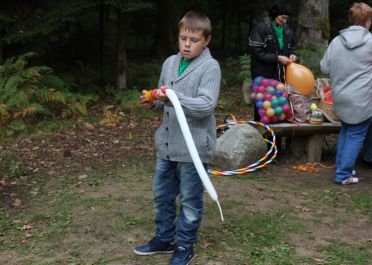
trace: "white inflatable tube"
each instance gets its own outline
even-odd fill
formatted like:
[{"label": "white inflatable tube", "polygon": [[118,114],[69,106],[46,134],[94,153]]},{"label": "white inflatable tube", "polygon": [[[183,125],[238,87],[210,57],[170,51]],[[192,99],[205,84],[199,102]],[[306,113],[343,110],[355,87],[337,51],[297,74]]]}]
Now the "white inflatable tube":
[{"label": "white inflatable tube", "polygon": [[194,164],[201,179],[203,184],[211,198],[213,200],[217,203],[220,212],[221,220],[224,221],[223,213],[219,202],[217,193],[201,161],[194,142],[191,133],[186,119],[184,113],[177,96],[172,89],[166,89],[165,93],[173,105],[175,109],[176,115],[182,132]]}]

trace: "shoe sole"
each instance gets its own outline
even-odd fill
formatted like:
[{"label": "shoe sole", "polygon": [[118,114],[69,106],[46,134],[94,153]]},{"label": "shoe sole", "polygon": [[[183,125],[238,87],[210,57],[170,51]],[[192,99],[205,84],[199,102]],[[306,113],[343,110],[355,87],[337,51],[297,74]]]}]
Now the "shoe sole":
[{"label": "shoe sole", "polygon": [[175,251],[171,250],[173,251],[164,251],[148,252],[142,252],[135,250],[132,251],[137,255],[144,256],[146,256],[160,254],[171,254]]}]

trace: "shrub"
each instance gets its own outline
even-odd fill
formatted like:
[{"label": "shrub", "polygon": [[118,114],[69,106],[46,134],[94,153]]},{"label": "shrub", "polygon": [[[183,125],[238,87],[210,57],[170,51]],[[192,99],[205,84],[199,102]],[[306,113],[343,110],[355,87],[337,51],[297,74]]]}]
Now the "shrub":
[{"label": "shrub", "polygon": [[53,70],[46,66],[29,66],[29,61],[36,53],[27,53],[9,59],[2,65],[0,65],[0,125],[12,131],[22,131],[27,127],[27,123],[34,122],[36,118],[40,119],[45,118],[52,118],[56,117],[65,118],[75,115],[85,115],[87,99],[80,95],[75,95],[69,92],[69,86],[61,79],[53,74]]}]

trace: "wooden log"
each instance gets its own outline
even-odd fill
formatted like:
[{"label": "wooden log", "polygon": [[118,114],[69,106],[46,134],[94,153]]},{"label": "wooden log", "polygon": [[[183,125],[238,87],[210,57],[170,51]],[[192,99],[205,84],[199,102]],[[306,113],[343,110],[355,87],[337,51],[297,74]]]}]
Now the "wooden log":
[{"label": "wooden log", "polygon": [[307,137],[307,141],[306,145],[307,151],[307,162],[320,162],[321,160],[322,148],[322,144],[323,136],[320,134],[316,134]]},{"label": "wooden log", "polygon": [[275,135],[280,136],[299,136],[319,134],[327,134],[338,133],[341,127],[341,125],[328,122],[323,122],[325,123],[317,125],[313,124],[303,123],[299,124],[289,123],[285,123],[269,124],[269,127],[274,131]]}]

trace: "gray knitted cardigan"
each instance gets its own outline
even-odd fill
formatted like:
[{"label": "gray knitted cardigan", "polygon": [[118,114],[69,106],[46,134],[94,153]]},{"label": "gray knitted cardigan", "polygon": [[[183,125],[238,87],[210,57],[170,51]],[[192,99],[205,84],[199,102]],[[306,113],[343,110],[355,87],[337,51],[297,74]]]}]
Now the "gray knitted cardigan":
[{"label": "gray knitted cardigan", "polygon": [[[220,88],[221,74],[219,65],[217,61],[213,59],[208,48],[205,48],[201,54],[192,61],[181,76],[178,76],[179,65],[181,58],[181,54],[174,55],[167,58],[163,65],[159,82],[159,87],[165,85],[171,85],[171,86],[178,98],[185,114],[194,141],[200,157],[203,163],[208,163],[213,155],[216,145],[216,123],[214,115],[214,111],[217,104]],[[163,110],[163,120],[155,135],[155,142],[157,149],[157,158],[179,162],[192,162],[189,152],[176,116],[175,110],[170,101],[165,102],[158,101],[154,107],[154,110]]]}]

